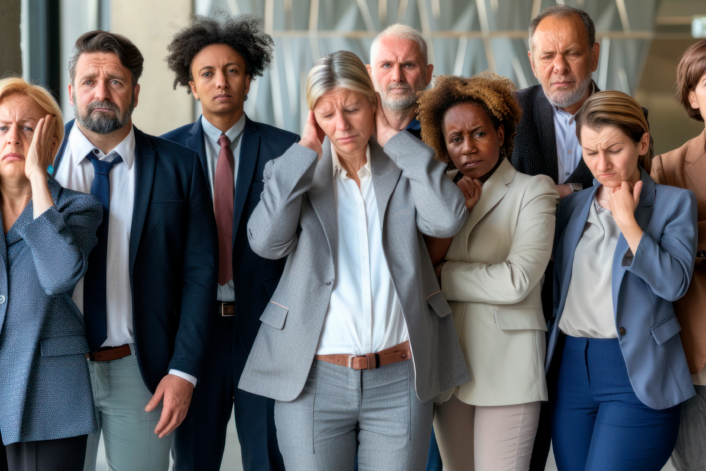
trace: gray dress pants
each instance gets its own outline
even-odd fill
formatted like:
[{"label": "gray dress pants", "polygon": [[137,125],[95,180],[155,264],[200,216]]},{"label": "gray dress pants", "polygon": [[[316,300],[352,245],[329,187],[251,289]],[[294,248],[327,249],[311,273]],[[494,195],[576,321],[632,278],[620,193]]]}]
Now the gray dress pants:
[{"label": "gray dress pants", "polygon": [[413,364],[411,360],[390,364],[374,370],[356,370],[315,360],[302,393],[293,402],[275,402],[275,422],[279,445],[287,471],[353,471],[357,450],[359,471],[424,471],[433,417],[433,401],[423,403],[416,397]]},{"label": "gray dress pants", "polygon": [[697,395],[681,404],[681,419],[679,432],[676,445],[671,458],[672,464],[677,471],[706,471],[706,386],[700,386],[694,385]]}]

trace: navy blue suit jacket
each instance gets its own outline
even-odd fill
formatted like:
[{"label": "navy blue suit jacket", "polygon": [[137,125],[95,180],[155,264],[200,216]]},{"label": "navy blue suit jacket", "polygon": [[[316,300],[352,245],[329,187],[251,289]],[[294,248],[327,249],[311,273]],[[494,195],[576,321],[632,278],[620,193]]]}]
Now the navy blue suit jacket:
[{"label": "navy blue suit jacket", "polygon": [[[217,275],[217,233],[211,200],[207,198],[208,186],[198,157],[194,152],[166,140],[145,134],[134,127],[136,145],[135,150],[135,194],[129,251],[129,261],[133,306],[133,321],[136,353],[142,376],[151,393],[170,369],[175,369],[199,378],[214,318]],[[59,169],[74,120],[66,124],[64,140],[53,166]]]},{"label": "navy blue suit jacket", "polygon": [[[681,328],[671,303],[686,294],[693,272],[697,242],[697,205],[695,195],[689,190],[656,184],[643,168],[641,175],[643,186],[634,216],[644,232],[633,258],[628,257],[629,247],[624,235],[619,236],[612,265],[612,298],[618,338],[632,387],[638,399],[652,409],[665,409],[676,405],[696,395],[679,334]],[[566,301],[571,280],[575,250],[583,234],[590,207],[601,184],[592,187],[565,197],[559,206],[557,221],[554,256],[554,313],[550,323],[545,367],[550,370],[560,332],[559,325]],[[606,296],[610,293],[595,293],[600,296]]]},{"label": "navy blue suit jacket", "polygon": [[[248,352],[251,347],[261,324],[259,319],[278,284],[286,259],[276,260],[263,259],[253,252],[248,241],[246,231],[247,221],[260,200],[260,196],[264,188],[263,173],[266,163],[280,156],[294,143],[298,142],[300,136],[262,123],[255,122],[246,117],[246,122],[242,137],[235,193],[233,225],[233,268],[236,304],[236,324],[240,341]],[[208,175],[208,170],[201,118],[195,122],[183,126],[163,135],[162,138],[184,145],[198,154],[204,175]]]}]

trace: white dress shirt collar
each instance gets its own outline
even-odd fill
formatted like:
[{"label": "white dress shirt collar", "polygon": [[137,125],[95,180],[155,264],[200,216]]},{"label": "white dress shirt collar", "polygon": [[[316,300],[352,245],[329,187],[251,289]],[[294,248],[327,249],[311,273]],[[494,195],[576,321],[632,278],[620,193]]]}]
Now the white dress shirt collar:
[{"label": "white dress shirt collar", "polygon": [[221,135],[225,134],[229,139],[231,143],[235,142],[236,138],[243,132],[246,121],[245,113],[243,113],[240,119],[228,130],[224,133],[222,131],[212,124],[202,115],[201,120],[204,133],[211,139],[217,143]]},{"label": "white dress shirt collar", "polygon": [[[347,172],[341,164],[334,146],[332,144],[331,149],[333,169],[333,173],[334,179],[338,174],[345,179],[349,179]],[[367,174],[372,175],[371,160],[370,146],[368,145],[366,149],[366,163],[358,172],[359,178]]]},{"label": "white dress shirt collar", "polygon": [[77,124],[74,124],[69,135],[68,145],[72,150],[70,154],[73,165],[81,165],[86,158],[89,152],[93,152],[100,160],[104,160],[108,156],[112,156],[116,154],[121,156],[129,171],[132,167],[134,160],[135,150],[136,144],[135,140],[134,127],[131,127],[130,131],[126,137],[112,150],[107,154],[104,153],[88,140]]}]

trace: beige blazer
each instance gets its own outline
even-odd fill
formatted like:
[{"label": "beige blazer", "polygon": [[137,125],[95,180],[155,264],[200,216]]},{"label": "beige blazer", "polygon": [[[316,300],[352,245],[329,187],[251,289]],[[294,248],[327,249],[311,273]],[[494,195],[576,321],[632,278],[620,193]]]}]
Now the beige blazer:
[{"label": "beige blazer", "polygon": [[[452,240],[441,275],[441,288],[452,309],[455,327],[472,379],[452,391],[465,403],[480,406],[501,406],[548,400],[544,369],[547,327],[543,314],[541,300],[541,280],[551,256],[555,226],[556,202],[559,196],[551,179],[545,175],[530,176],[517,172],[506,159],[484,184],[481,199],[467,215],[463,228]],[[451,392],[439,397],[442,401],[451,397]]]}]

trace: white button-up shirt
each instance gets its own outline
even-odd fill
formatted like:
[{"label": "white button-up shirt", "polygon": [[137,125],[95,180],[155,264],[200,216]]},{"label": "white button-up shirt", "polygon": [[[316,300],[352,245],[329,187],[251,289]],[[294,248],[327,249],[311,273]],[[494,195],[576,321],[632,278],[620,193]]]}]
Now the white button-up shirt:
[{"label": "white button-up shirt", "polygon": [[334,148],[332,147],[333,166],[337,213],[338,242],[335,257],[335,281],[322,333],[316,353],[320,355],[331,354],[352,354],[361,355],[378,352],[408,340],[409,336],[398,296],[395,290],[382,245],[382,230],[372,178],[369,147],[366,154],[367,163],[359,170],[360,188],[340,164]]},{"label": "white button-up shirt", "polygon": [[[210,183],[212,199],[214,195],[216,167],[221,147],[218,140],[223,133],[202,116],[201,121],[204,132],[204,142],[208,171],[208,176]],[[237,184],[237,177],[242,136],[246,120],[244,113],[241,117],[225,134],[231,141],[230,147],[234,157],[234,188]],[[222,286],[218,284],[217,289],[217,300],[223,302],[235,302],[235,296],[234,283],[232,279]]]},{"label": "white button-up shirt", "polygon": [[[63,187],[90,194],[94,175],[93,164],[85,157],[91,152],[100,160],[111,161],[120,156],[123,161],[115,165],[109,174],[110,188],[110,201],[106,269],[107,338],[102,347],[113,347],[134,343],[134,333],[131,289],[129,271],[129,245],[134,204],[135,186],[135,137],[133,128],[125,139],[106,155],[92,144],[81,131],[76,124],[71,129],[64,155],[54,177]],[[84,301],[84,282],[83,278],[76,284],[72,298],[82,314]],[[196,378],[180,371],[170,370],[170,374],[175,374],[196,384]]]}]

